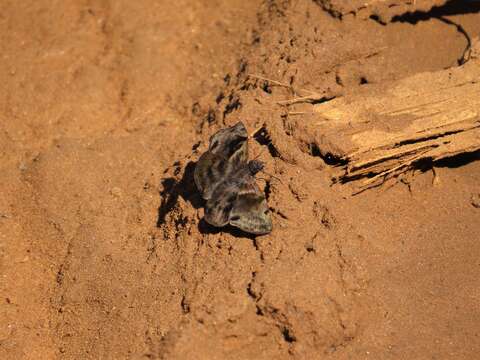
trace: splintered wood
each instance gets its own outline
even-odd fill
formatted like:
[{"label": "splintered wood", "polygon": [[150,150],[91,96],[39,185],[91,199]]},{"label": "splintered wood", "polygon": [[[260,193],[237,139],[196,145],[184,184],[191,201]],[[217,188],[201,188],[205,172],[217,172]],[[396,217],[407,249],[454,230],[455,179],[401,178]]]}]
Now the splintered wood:
[{"label": "splintered wood", "polygon": [[387,22],[394,16],[404,14],[408,12],[412,13],[416,11],[427,12],[431,10],[435,6],[439,7],[447,3],[447,0],[316,0],[314,1],[335,16],[343,16],[349,14],[355,14],[355,16],[363,19],[375,14],[379,21]]},{"label": "splintered wood", "polygon": [[395,177],[411,168],[420,161],[428,159],[434,161],[460,154],[480,150],[480,64],[476,63],[460,68],[433,73],[422,74],[385,86],[364,86],[361,93],[349,95],[315,106],[315,110],[314,139],[322,154],[326,156],[330,155],[345,164],[344,172],[336,179],[343,182],[364,178],[361,187],[377,186],[390,177]]}]

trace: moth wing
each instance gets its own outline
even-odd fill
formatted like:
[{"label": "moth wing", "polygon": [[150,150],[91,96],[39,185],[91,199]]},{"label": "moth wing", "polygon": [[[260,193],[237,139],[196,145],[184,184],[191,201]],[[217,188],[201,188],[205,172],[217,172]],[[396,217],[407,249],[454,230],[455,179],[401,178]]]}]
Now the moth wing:
[{"label": "moth wing", "polygon": [[195,166],[194,175],[194,181],[203,198],[206,200],[210,199],[215,189],[226,177],[225,173],[227,168],[230,167],[228,160],[223,158],[220,156],[207,151],[200,158]]},{"label": "moth wing", "polygon": [[209,151],[225,158],[229,159],[230,163],[240,166],[248,162],[248,134],[243,122],[238,122],[237,124],[231,127],[219,130],[211,136],[209,146]]},{"label": "moth wing", "polygon": [[248,141],[246,140],[241,143],[241,144],[238,148],[233,151],[229,158],[229,163],[231,164],[231,168],[232,170],[236,170],[248,163]]},{"label": "moth wing", "polygon": [[223,227],[229,223],[230,213],[236,200],[238,193],[238,187],[233,183],[225,181],[223,183],[219,184],[213,192],[211,197],[206,201],[204,217],[205,221],[214,226],[219,227]]},{"label": "moth wing", "polygon": [[246,232],[258,235],[270,233],[272,229],[272,223],[268,206],[265,197],[259,189],[253,177],[249,176],[248,180],[240,190],[237,196],[233,206],[230,212],[229,221],[230,224]]},{"label": "moth wing", "polygon": [[194,179],[197,187],[206,201],[213,196],[214,189],[227,178],[235,174],[247,164],[248,156],[248,134],[243,123],[240,122],[229,128],[223,129],[218,131],[211,137],[209,149],[202,155],[197,163],[194,173]]}]

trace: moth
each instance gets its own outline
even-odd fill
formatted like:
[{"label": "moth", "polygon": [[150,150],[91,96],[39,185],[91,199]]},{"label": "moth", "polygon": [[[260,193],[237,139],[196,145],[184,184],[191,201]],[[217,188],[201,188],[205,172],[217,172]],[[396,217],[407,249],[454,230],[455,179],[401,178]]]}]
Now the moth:
[{"label": "moth", "polygon": [[243,123],[239,122],[234,126],[220,130],[211,136],[208,149],[200,158],[195,167],[194,178],[196,185],[206,203],[204,220],[215,227],[222,227],[229,224],[249,233],[258,235],[270,233],[272,229],[272,223],[269,210],[265,196],[260,190],[255,180],[255,174],[263,169],[263,163],[256,160],[248,161],[248,133]]}]

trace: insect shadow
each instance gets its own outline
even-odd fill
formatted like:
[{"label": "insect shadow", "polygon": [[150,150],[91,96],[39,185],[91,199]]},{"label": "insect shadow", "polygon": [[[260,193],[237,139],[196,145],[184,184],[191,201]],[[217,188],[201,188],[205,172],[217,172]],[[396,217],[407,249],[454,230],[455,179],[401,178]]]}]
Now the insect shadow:
[{"label": "insect shadow", "polygon": [[[192,205],[196,210],[204,206],[204,202],[195,184],[194,177],[194,173],[196,162],[190,161],[185,167],[183,175],[180,179],[173,177],[166,178],[161,181],[163,189],[160,193],[161,203],[158,209],[157,227],[161,227],[166,221],[166,217],[174,208],[178,201],[179,197]],[[209,224],[202,218],[198,225],[198,229],[201,234],[216,234],[222,232],[226,232],[235,237],[254,239],[256,236],[229,225],[221,228],[215,227]],[[180,171],[179,167],[176,171]]]},{"label": "insect shadow", "polygon": [[220,228],[213,226],[209,224],[202,218],[198,225],[199,232],[202,234],[216,234],[222,232],[228,233],[233,236],[237,238],[247,238],[253,240],[259,235],[249,233],[230,225],[225,226]]},{"label": "insect shadow", "polygon": [[[195,209],[201,208],[203,204],[203,200],[197,190],[194,181],[194,171],[196,163],[191,160],[186,166],[182,178],[179,180],[173,176],[162,180],[163,189],[160,193],[161,203],[158,209],[157,227],[159,227],[165,223],[167,214],[174,208],[178,201],[179,197],[190,203]],[[180,170],[178,167],[176,171]]]}]

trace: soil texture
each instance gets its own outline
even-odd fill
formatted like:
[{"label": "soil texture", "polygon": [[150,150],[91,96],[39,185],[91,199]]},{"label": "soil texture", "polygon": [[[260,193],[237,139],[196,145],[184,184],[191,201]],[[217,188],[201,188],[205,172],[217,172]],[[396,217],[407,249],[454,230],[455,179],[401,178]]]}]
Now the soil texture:
[{"label": "soil texture", "polygon": [[[418,74],[462,67],[464,72],[480,67],[480,3],[476,1],[444,0],[304,0],[90,1],[4,0],[0,5],[0,287],[0,359],[474,359],[480,352],[480,158],[479,152],[426,165],[352,197],[352,184],[331,184],[336,169],[314,144],[308,112],[315,105],[374,84],[386,84]],[[215,229],[203,222],[203,204],[193,181],[193,168],[213,132],[242,120],[251,133],[258,130],[250,142],[250,156],[265,162],[265,170],[256,177],[272,211],[273,229],[270,235],[254,237],[231,228]]]}]

